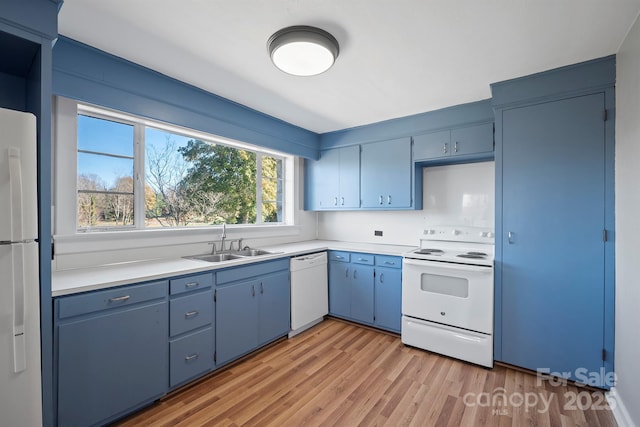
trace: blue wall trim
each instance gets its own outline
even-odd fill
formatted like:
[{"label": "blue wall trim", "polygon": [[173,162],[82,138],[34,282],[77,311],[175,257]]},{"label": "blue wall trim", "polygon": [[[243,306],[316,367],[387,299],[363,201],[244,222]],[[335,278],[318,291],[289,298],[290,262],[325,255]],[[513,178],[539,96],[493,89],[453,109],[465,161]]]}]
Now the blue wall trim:
[{"label": "blue wall trim", "polygon": [[478,101],[414,115],[384,121],[357,127],[326,133],[320,135],[320,149],[326,149],[397,138],[466,125],[477,124],[494,121],[494,113],[492,107],[491,100]]},{"label": "blue wall trim", "polygon": [[182,82],[136,64],[65,37],[60,36],[53,50],[53,93],[78,100],[213,134],[312,159],[319,158],[319,135]]},{"label": "blue wall trim", "polygon": [[494,108],[506,108],[512,105],[540,102],[554,98],[573,96],[597,90],[604,90],[615,85],[615,55],[605,57],[542,72],[536,74],[491,84],[492,96],[492,101]]}]

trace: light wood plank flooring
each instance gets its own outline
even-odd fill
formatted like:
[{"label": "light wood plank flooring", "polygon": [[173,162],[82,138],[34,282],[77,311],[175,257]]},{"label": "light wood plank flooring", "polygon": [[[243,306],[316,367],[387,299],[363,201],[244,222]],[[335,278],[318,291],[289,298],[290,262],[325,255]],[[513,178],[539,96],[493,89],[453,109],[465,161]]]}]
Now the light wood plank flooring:
[{"label": "light wood plank flooring", "polygon": [[174,394],[119,423],[123,426],[398,426],[616,426],[601,392],[593,392],[574,385],[556,386],[531,374],[500,366],[491,370],[402,345],[398,337],[332,319],[328,320],[291,339],[282,341],[263,351],[190,387]]}]

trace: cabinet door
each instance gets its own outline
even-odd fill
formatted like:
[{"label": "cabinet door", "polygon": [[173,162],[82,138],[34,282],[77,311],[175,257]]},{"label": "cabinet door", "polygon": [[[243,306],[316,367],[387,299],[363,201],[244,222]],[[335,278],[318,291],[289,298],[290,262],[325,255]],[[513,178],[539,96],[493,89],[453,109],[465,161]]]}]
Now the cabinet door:
[{"label": "cabinet door", "polygon": [[321,152],[321,158],[313,163],[307,176],[310,181],[309,186],[311,189],[311,196],[315,202],[311,203],[319,209],[337,209],[339,198],[339,187],[340,155],[339,150],[326,150]]},{"label": "cabinet door", "polygon": [[259,282],[254,280],[221,287],[216,290],[216,342],[217,364],[220,365],[238,357],[257,347],[258,343],[258,317],[257,294],[259,290]]},{"label": "cabinet door", "polygon": [[360,207],[360,146],[352,146],[339,149],[340,154],[339,187],[339,198],[338,202],[339,208],[347,208],[351,209]]},{"label": "cabinet door", "polygon": [[449,130],[436,132],[414,136],[413,160],[418,161],[446,157],[450,155],[450,146],[451,134]]},{"label": "cabinet door", "polygon": [[351,293],[350,284],[350,275],[351,269],[349,263],[337,262],[329,262],[329,309],[330,313],[340,316],[350,316]]},{"label": "cabinet door", "polygon": [[374,320],[374,269],[370,266],[352,264],[351,285],[351,317],[356,320],[371,324]]},{"label": "cabinet door", "polygon": [[401,276],[402,272],[400,269],[380,268],[376,267],[375,274],[375,324],[383,328],[399,332],[401,327]]},{"label": "cabinet door", "polygon": [[493,122],[464,128],[454,129],[451,132],[451,156],[457,156],[475,154],[493,151]]},{"label": "cabinet door", "polygon": [[58,426],[85,426],[97,424],[160,396],[168,389],[168,304],[164,301],[145,306],[116,311],[60,325],[58,331]]},{"label": "cabinet door", "polygon": [[289,271],[285,271],[269,275],[260,279],[259,288],[259,320],[258,324],[259,332],[259,344],[265,343],[282,336],[286,334],[290,331],[290,292]]},{"label": "cabinet door", "polygon": [[601,232],[605,227],[605,194],[604,123],[603,118],[604,94],[595,94],[503,111],[503,130],[502,275],[502,361],[535,370],[543,367],[554,372],[569,372],[574,374],[579,367],[597,373],[603,365],[602,354],[604,334],[604,245]]},{"label": "cabinet door", "polygon": [[411,156],[411,138],[403,138],[362,145],[361,160],[361,190],[362,208],[405,208],[411,206],[411,173],[412,169]]}]

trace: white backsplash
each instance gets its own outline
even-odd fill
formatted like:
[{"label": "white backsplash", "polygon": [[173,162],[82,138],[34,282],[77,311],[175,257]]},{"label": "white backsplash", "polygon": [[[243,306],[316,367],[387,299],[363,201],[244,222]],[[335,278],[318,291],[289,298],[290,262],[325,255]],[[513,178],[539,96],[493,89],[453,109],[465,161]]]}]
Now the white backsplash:
[{"label": "white backsplash", "polygon": [[[495,170],[494,161],[423,168],[423,209],[416,211],[366,211],[322,212],[318,214],[318,235],[320,239],[388,244],[411,245],[418,246],[418,236],[424,228],[430,225],[458,225],[488,227],[494,227],[495,185]],[[375,229],[384,232],[382,237],[374,236]]]}]

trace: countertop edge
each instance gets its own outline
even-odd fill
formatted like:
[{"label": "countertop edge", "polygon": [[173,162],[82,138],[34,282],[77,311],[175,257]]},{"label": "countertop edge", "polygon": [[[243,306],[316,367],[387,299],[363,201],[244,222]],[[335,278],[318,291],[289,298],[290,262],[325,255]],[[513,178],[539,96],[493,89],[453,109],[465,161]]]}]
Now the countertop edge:
[{"label": "countertop edge", "polygon": [[57,271],[52,273],[52,297],[58,297],[138,283],[164,279],[203,272],[231,268],[254,263],[291,257],[328,250],[337,250],[385,255],[401,256],[415,247],[410,246],[319,240],[307,241],[268,246],[261,246],[261,248],[274,253],[256,258],[241,259],[220,263],[216,263],[180,258],[157,259],[114,264],[80,269]]}]

